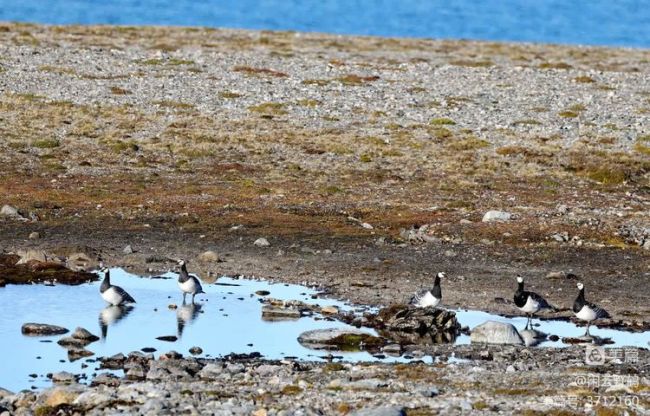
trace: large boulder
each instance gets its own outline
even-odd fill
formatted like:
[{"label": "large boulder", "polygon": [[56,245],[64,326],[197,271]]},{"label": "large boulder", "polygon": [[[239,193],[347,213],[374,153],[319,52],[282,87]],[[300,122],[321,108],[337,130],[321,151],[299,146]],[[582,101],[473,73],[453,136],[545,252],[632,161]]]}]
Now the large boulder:
[{"label": "large boulder", "polygon": [[423,308],[412,305],[393,305],[389,307],[381,309],[377,315],[376,321],[382,324],[383,328],[391,331],[414,332],[422,333],[454,330],[460,327],[454,312],[433,307],[429,307]]},{"label": "large boulder", "polygon": [[488,321],[472,329],[470,338],[472,343],[506,344],[517,345],[522,345],[525,343],[517,330],[512,324],[494,321]]},{"label": "large boulder", "polygon": [[427,344],[453,342],[460,331],[460,326],[454,312],[432,307],[422,308],[411,305],[397,304],[381,309],[377,315],[368,318],[368,325],[378,330],[381,335],[402,344]]}]

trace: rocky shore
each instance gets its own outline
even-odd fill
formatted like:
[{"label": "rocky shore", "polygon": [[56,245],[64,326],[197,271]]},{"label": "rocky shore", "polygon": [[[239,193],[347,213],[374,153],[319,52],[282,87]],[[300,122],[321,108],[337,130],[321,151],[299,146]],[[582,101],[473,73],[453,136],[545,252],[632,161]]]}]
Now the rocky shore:
[{"label": "rocky shore", "polygon": [[[648,352],[642,350],[638,360],[646,364],[633,366],[612,362],[596,368],[584,365],[584,349],[574,347],[553,351],[506,346],[498,347],[439,346],[435,363],[383,364],[353,364],[330,362],[269,361],[246,355],[233,355],[220,360],[186,357],[172,351],[153,359],[151,355],[140,352],[88,361],[101,368],[111,368],[119,375],[101,374],[90,381],[90,386],[78,384],[73,374],[65,373],[52,374],[53,387],[40,392],[0,393],[0,406],[13,414],[113,414],[120,412],[155,415],[161,414],[275,415],[302,414],[307,415],[328,414],[379,415],[480,414],[486,413],[540,415],[545,414],[618,414],[620,408],[639,414],[646,414],[650,393],[648,389]],[[638,405],[612,407],[596,404],[596,396],[637,396]],[[589,381],[605,374],[614,381],[596,390]],[[463,357],[474,358],[468,362]]]}]

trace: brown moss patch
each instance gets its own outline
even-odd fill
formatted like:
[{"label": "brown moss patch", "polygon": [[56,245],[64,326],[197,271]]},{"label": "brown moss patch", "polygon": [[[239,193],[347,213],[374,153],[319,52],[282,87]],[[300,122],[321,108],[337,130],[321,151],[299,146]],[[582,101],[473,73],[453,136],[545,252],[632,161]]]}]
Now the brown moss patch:
[{"label": "brown moss patch", "polygon": [[34,284],[55,281],[60,284],[76,285],[93,281],[98,279],[97,275],[93,273],[81,272],[75,272],[58,263],[50,262],[46,262],[30,261],[24,264],[16,264],[20,258],[16,255],[0,254],[0,280],[5,284]]}]

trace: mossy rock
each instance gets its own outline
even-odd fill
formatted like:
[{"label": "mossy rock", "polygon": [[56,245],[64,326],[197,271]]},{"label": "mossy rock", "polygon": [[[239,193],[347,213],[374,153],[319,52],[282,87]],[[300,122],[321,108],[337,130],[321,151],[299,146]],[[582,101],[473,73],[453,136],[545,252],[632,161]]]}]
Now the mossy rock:
[{"label": "mossy rock", "polygon": [[309,348],[318,349],[345,351],[377,350],[386,344],[386,340],[363,331],[355,329],[323,329],[317,330],[307,331],[301,334],[298,338],[299,343]]}]

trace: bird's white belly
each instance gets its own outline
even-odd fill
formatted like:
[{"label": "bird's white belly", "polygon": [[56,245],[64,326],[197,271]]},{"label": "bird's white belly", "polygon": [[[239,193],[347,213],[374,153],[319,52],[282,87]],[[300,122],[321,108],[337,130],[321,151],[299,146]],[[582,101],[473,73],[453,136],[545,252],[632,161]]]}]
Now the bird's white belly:
[{"label": "bird's white belly", "polygon": [[520,308],[523,312],[528,313],[536,313],[540,308],[539,302],[535,301],[532,297],[529,296],[524,306]]},{"label": "bird's white belly", "polygon": [[433,307],[437,306],[440,302],[440,299],[435,297],[429,292],[427,292],[419,301],[416,306],[423,307]]},{"label": "bird's white belly", "polygon": [[100,294],[104,300],[112,305],[118,305],[122,302],[123,298],[113,287],[111,287],[104,292]]},{"label": "bird's white belly", "polygon": [[188,293],[195,293],[197,290],[197,286],[195,280],[191,278],[184,282],[180,282],[178,283],[179,287],[183,292]]},{"label": "bird's white belly", "polygon": [[577,318],[578,318],[585,321],[591,321],[595,320],[597,315],[596,315],[595,311],[588,306],[584,305],[579,312],[575,314]]}]

